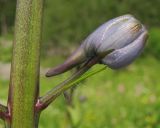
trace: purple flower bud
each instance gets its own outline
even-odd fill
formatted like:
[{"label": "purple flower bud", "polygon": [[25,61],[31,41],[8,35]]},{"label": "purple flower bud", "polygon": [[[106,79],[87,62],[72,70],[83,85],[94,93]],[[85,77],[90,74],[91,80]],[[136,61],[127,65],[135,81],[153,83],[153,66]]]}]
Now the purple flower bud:
[{"label": "purple flower bud", "polygon": [[116,50],[111,53],[107,55],[103,58],[102,63],[113,69],[117,69],[122,68],[128,65],[132,62],[139,56],[143,49],[148,36],[147,31],[144,31],[137,39],[130,44],[128,45],[123,48]]},{"label": "purple flower bud", "polygon": [[[147,31],[143,25],[136,19],[131,15],[124,15],[110,20],[102,25],[98,28],[86,38],[78,49],[61,65],[48,71],[46,75],[47,76],[51,76],[59,74],[64,72],[76,66],[92,59],[93,58],[98,57],[102,59],[98,62],[100,62],[107,65],[112,68],[114,69],[126,66],[127,65],[133,61],[141,52],[144,46],[146,40],[147,35]],[[112,52],[110,54],[110,51],[114,51]]]},{"label": "purple flower bud", "polygon": [[114,49],[118,49],[122,48],[131,43],[144,31],[143,29],[143,25],[131,15],[124,15],[111,20],[107,22],[102,25],[91,34],[89,36],[83,43],[82,46],[84,47],[86,54],[86,55],[91,56],[95,54],[98,55],[104,54],[109,50]]}]

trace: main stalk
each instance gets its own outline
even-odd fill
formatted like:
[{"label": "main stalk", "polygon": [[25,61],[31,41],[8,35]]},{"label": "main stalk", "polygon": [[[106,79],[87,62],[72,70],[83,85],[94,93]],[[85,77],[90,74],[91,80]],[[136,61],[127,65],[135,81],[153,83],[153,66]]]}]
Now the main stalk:
[{"label": "main stalk", "polygon": [[15,25],[15,34],[13,46],[13,54],[12,58],[11,75],[10,80],[9,97],[8,101],[9,113],[9,118],[7,123],[8,127],[15,128],[37,128],[38,120],[38,114],[35,109],[35,105],[38,98],[39,92],[39,72],[40,66],[39,62],[40,54],[41,30],[42,18],[42,10],[43,0],[17,0],[16,16]]}]

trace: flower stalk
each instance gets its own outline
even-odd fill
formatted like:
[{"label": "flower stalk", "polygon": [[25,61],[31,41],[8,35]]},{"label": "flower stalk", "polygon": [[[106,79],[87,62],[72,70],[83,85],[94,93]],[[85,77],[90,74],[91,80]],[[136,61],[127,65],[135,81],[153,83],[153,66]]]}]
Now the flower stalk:
[{"label": "flower stalk", "polygon": [[[83,79],[85,79],[83,78],[81,79],[77,79],[79,78],[84,74],[85,78],[90,77],[89,76],[85,76],[84,72],[85,73],[87,71],[101,59],[101,57],[96,57],[90,60],[85,64],[76,72],[67,79],[61,83],[51,90],[47,92],[44,96],[40,97],[38,102],[37,103],[37,108],[40,110],[42,110],[46,108],[50,103],[54,101],[57,97],[68,89],[75,85],[75,83],[79,83],[77,82],[80,81]],[[79,80],[77,81],[75,80]]]}]

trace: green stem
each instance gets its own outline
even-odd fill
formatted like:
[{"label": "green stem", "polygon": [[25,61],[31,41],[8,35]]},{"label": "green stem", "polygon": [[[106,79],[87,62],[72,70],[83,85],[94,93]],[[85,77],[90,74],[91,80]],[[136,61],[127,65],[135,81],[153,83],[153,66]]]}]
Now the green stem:
[{"label": "green stem", "polygon": [[39,109],[43,109],[47,107],[53,100],[63,92],[72,86],[72,85],[71,83],[78,78],[90,68],[87,67],[85,67],[83,68],[69,78],[63,82],[58,85],[54,88],[48,92],[45,94],[47,95],[45,95],[40,98],[38,103],[37,106]]},{"label": "green stem", "polygon": [[37,101],[39,93],[39,75],[40,63],[39,65],[40,59],[39,61],[40,53],[40,44],[41,38],[42,10],[43,0],[17,0],[16,18],[15,27],[15,34],[13,46],[13,51],[12,62],[11,71],[10,86],[9,91],[8,106],[10,114],[11,126],[9,127],[16,128],[36,128],[35,116],[36,114],[35,105]]},{"label": "green stem", "polygon": [[39,122],[39,120],[41,112],[36,112],[35,115],[35,128],[38,128]]},{"label": "green stem", "polygon": [[5,128],[10,128],[11,127],[10,120],[8,119],[4,121]]},{"label": "green stem", "polygon": [[[89,75],[81,78],[79,80],[78,78],[83,75],[86,71],[90,69],[93,65],[99,61],[99,58],[95,58],[93,59],[88,63],[85,65],[70,77],[66,80],[58,85],[54,88],[48,92],[43,96],[40,98],[37,104],[37,107],[42,110],[45,108],[54,100],[62,93],[68,89],[73,86],[77,83],[86,78],[90,76]],[[99,72],[98,70],[97,72]],[[96,72],[95,73],[96,75]]]}]

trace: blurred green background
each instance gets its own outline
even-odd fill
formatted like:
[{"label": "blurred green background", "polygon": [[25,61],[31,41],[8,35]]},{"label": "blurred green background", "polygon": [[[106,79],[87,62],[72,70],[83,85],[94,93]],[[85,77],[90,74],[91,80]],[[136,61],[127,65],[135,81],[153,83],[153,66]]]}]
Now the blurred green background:
[{"label": "blurred green background", "polygon": [[[110,19],[128,13],[133,15],[147,26],[149,33],[149,39],[146,47],[142,55],[132,64],[126,68],[121,70],[115,71],[108,69],[87,79],[78,85],[74,92],[72,106],[68,106],[62,94],[51,106],[50,106],[42,113],[40,121],[40,128],[118,128],[160,128],[160,78],[159,80],[160,65],[160,0],[45,0],[44,9],[42,43],[41,56],[41,81],[40,88],[41,94],[43,94],[61,81],[67,78],[71,73],[69,72],[62,75],[51,78],[45,78],[44,75],[48,68],[56,65],[62,63],[67,56],[82,42],[85,37],[101,24]],[[7,98],[12,47],[14,28],[14,21],[16,0],[0,0],[0,102],[7,104]],[[102,67],[99,65],[95,65],[93,70]],[[3,128],[3,123],[1,120],[0,124],[0,128]]]}]

